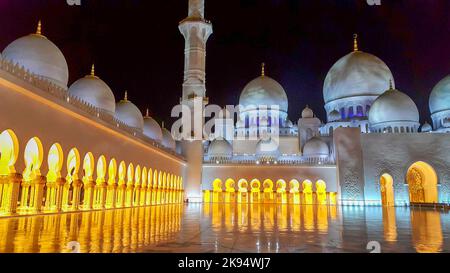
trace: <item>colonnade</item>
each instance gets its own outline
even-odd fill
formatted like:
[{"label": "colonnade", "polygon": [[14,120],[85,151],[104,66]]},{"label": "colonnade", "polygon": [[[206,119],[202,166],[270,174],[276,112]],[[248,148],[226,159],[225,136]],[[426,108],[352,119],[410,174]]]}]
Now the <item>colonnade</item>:
[{"label": "colonnade", "polygon": [[[184,201],[184,195],[182,177],[165,171],[144,167],[131,163],[119,162],[112,157],[107,164],[106,156],[102,155],[96,160],[91,152],[86,153],[82,162],[78,148],[73,148],[68,152],[65,162],[62,148],[60,144],[56,143],[51,146],[47,155],[48,171],[45,175],[41,173],[44,151],[42,144],[38,137],[31,138],[27,143],[23,152],[25,167],[23,172],[17,172],[15,167],[19,154],[19,141],[12,130],[5,130],[0,135],[0,215],[50,213],[69,211],[119,208],[180,203]],[[66,176],[62,174],[64,162],[66,166]]]},{"label": "colonnade", "polygon": [[296,179],[290,180],[288,184],[284,179],[278,179],[275,184],[271,179],[265,179],[262,184],[259,179],[254,179],[249,182],[245,179],[238,180],[237,187],[234,179],[230,178],[225,181],[225,187],[223,188],[222,180],[217,178],[212,183],[212,190],[203,190],[203,199],[205,203],[268,203],[291,204],[306,204],[336,205],[336,192],[327,192],[326,182],[322,180],[317,180],[314,184],[311,180],[306,179],[301,183]]}]

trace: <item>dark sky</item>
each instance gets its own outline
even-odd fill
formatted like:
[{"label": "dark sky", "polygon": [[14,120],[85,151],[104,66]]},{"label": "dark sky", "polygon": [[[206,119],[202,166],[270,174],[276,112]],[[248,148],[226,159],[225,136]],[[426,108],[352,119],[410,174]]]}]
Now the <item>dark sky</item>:
[{"label": "dark sky", "polygon": [[[239,95],[246,83],[259,75],[261,62],[265,62],[267,74],[280,82],[286,90],[289,100],[289,116],[295,122],[305,105],[309,104],[320,118],[324,118],[322,87],[326,74],[335,61],[352,50],[352,34],[356,32],[360,37],[360,49],[380,57],[390,68],[394,75],[398,89],[410,95],[419,107],[422,121],[429,120],[428,99],[430,91],[436,83],[450,73],[450,0],[382,0],[382,6],[370,6],[363,0],[206,0],[206,17],[213,22],[214,32],[208,43],[207,54],[207,94],[211,103],[222,105],[238,103]],[[89,72],[91,63],[95,61],[97,74],[111,86],[118,101],[123,96],[123,91],[128,88],[130,100],[143,110],[147,107],[157,120],[174,121],[169,118],[172,106],[178,103],[181,93],[184,41],[177,27],[179,21],[186,17],[188,0],[82,0],[81,7],[68,6],[65,0],[0,0],[0,50],[19,37],[35,31],[37,19],[43,19],[43,34],[53,41],[64,53],[70,68],[70,84]]]}]

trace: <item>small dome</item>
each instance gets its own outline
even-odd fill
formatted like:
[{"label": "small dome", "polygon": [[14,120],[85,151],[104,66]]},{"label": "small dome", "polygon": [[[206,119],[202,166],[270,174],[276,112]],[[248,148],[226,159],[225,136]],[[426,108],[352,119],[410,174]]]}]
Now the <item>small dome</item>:
[{"label": "small dome", "polygon": [[161,144],[165,147],[171,150],[175,151],[176,149],[176,143],[170,131],[165,128],[162,128],[162,142]]},{"label": "small dome", "polygon": [[279,143],[272,139],[273,138],[269,138],[267,139],[262,139],[257,143],[256,150],[256,155],[259,157],[263,157],[278,158],[280,154],[279,149]]},{"label": "small dome", "polygon": [[327,144],[321,139],[318,137],[314,137],[309,140],[308,140],[304,146],[303,151],[303,155],[306,156],[312,157],[319,156],[328,156],[329,154],[329,148]]},{"label": "small dome", "polygon": [[146,116],[144,116],[144,120],[143,133],[148,137],[160,143],[161,143],[163,138],[162,133],[161,127],[159,125],[153,118],[149,116],[149,112],[147,108]]},{"label": "small dome", "polygon": [[269,77],[264,75],[264,70],[263,74],[259,77],[253,80],[247,84],[241,93],[239,103],[244,107],[254,106],[257,107],[261,105],[269,107],[273,105],[279,106],[280,111],[287,112],[288,108],[288,101],[286,93],[282,86],[278,82],[273,79]]},{"label": "small dome", "polygon": [[376,99],[373,104],[369,112],[369,122],[371,126],[375,126],[378,124],[389,122],[419,122],[419,113],[416,105],[409,96],[395,89],[391,88]]},{"label": "small dome", "polygon": [[374,55],[360,51],[355,51],[338,60],[329,71],[324,82],[323,94],[325,103],[344,98],[359,96],[377,96],[382,94],[389,87],[388,83],[393,77],[391,71],[383,61]]},{"label": "small dome", "polygon": [[67,62],[64,56],[58,47],[44,36],[40,34],[40,22],[39,24],[37,33],[22,37],[14,41],[5,48],[2,54],[3,58],[15,64],[18,64],[33,73],[47,79],[53,83],[63,88],[67,89],[69,75]]},{"label": "small dome", "polygon": [[312,109],[309,108],[309,106],[306,106],[302,112],[302,118],[312,118],[314,117],[314,113],[313,113]]},{"label": "small dome", "polygon": [[115,98],[113,93],[109,86],[105,82],[95,75],[93,65],[92,69],[91,74],[84,77],[78,80],[71,85],[69,89],[70,94],[79,98],[84,101],[89,103],[94,106],[98,108],[106,111],[114,115],[115,109]]},{"label": "small dome", "polygon": [[449,75],[439,82],[433,89],[430,95],[429,104],[431,114],[434,114],[443,111],[450,110],[450,75]]},{"label": "small dome", "polygon": [[213,140],[210,144],[208,149],[208,153],[209,157],[216,158],[231,158],[233,153],[233,149],[230,143],[226,140],[222,138],[218,138]]},{"label": "small dome", "polygon": [[421,130],[421,132],[431,132],[432,130],[432,126],[427,122],[426,122],[422,125]]},{"label": "small dome", "polygon": [[335,122],[340,120],[341,118],[341,116],[339,112],[340,111],[334,110],[331,112],[330,112],[328,120],[330,121],[328,122]]},{"label": "small dome", "polygon": [[125,93],[125,98],[116,104],[115,116],[118,119],[129,126],[134,128],[142,132],[143,131],[144,121],[141,111],[131,102],[127,99],[127,93]]}]

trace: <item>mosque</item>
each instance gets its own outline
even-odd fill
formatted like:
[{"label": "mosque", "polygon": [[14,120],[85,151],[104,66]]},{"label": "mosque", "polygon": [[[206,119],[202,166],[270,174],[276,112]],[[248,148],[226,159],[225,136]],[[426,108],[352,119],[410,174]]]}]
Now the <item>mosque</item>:
[{"label": "mosque", "polygon": [[[353,48],[332,66],[324,80],[323,92],[327,121],[319,120],[308,106],[304,108],[298,121],[290,120],[288,114],[289,101],[283,86],[270,76],[264,64],[259,75],[242,89],[239,101],[240,108],[236,117],[225,110],[223,116],[215,118],[214,132],[203,139],[187,138],[179,139],[177,130],[168,130],[132,103],[132,94],[125,91],[122,99],[117,102],[110,87],[96,73],[94,65],[89,74],[69,85],[68,65],[63,54],[45,34],[40,21],[36,32],[13,41],[2,51],[0,59],[0,212],[2,216],[22,214],[55,213],[82,210],[96,210],[190,202],[214,202],[347,205],[409,205],[413,203],[450,203],[450,74],[436,85],[428,97],[432,123],[419,124],[419,110],[411,98],[396,87],[394,75],[381,59],[360,49],[355,34]],[[212,23],[205,19],[204,0],[189,0],[188,17],[180,22],[179,29],[185,39],[185,69],[180,104],[191,109],[198,101],[204,109],[209,103],[205,84],[206,43],[213,31]]]}]

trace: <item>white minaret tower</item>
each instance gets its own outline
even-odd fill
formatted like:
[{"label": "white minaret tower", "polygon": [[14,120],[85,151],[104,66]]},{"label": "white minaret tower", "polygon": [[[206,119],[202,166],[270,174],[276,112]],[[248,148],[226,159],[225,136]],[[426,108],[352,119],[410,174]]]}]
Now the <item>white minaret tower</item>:
[{"label": "white minaret tower", "polygon": [[184,77],[181,103],[189,106],[193,109],[195,100],[200,100],[204,106],[208,103],[208,99],[206,96],[206,86],[205,88],[206,76],[205,68],[206,62],[206,44],[208,39],[213,32],[211,23],[204,18],[204,0],[189,0],[189,10],[187,18],[180,22],[179,29],[185,39],[185,54]]},{"label": "white minaret tower", "polygon": [[186,159],[188,165],[183,178],[186,197],[191,202],[202,202],[202,175],[203,153],[203,127],[204,121],[203,114],[203,110],[208,101],[205,84],[206,80],[206,74],[205,70],[206,60],[206,44],[209,37],[213,32],[211,23],[204,18],[204,0],[189,0],[189,8],[188,17],[179,23],[179,29],[185,39],[185,55],[184,76],[182,92],[180,103],[189,107],[191,111],[191,122],[190,135],[194,139],[186,139],[181,141],[181,146],[182,152]]}]

